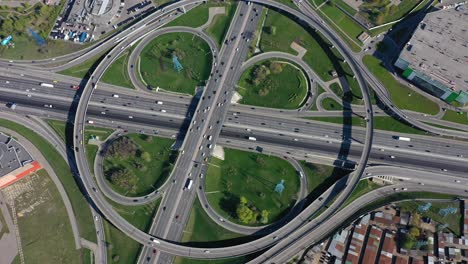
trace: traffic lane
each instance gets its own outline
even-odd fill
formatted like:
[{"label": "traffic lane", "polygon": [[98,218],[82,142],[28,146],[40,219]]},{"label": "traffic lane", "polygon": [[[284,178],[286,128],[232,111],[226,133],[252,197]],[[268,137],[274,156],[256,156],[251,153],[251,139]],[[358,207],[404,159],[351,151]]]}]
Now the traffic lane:
[{"label": "traffic lane", "polygon": [[[343,135],[359,141],[363,142],[365,138],[365,132],[364,128],[323,122],[318,122],[310,120],[298,120],[293,118],[287,119],[282,119],[275,116],[261,116],[253,114],[236,112],[231,112],[226,120],[243,125],[250,125],[252,130],[265,128],[278,130],[278,132],[285,131],[314,135],[324,136],[338,139],[342,139]],[[466,142],[440,138],[436,140],[432,137],[422,135],[404,134],[396,132],[386,131],[375,131],[374,144],[381,144],[418,149],[429,152],[434,151],[449,155],[460,155],[464,156],[468,155],[468,145]],[[399,135],[412,138],[410,142],[402,141],[395,138]]]},{"label": "traffic lane", "polygon": [[[250,135],[257,136],[258,142],[272,143],[280,145],[299,147],[304,149],[325,151],[328,153],[336,153],[337,157],[340,149],[339,144],[320,144],[321,148],[317,148],[317,146],[305,144],[305,142],[310,142],[310,140],[302,139],[299,141],[294,141],[294,139],[278,136],[273,136],[266,134],[259,136],[262,133],[258,132],[254,134],[238,129],[231,129],[232,132],[227,128],[221,132],[221,136],[227,136],[246,139]],[[110,121],[115,120],[114,122],[118,124],[120,120],[139,125],[146,124],[160,128],[161,127],[177,130],[181,129],[182,125],[181,120],[159,116],[157,117],[140,114],[136,114],[130,118],[126,110],[115,110],[107,113],[106,116]],[[379,148],[372,151],[372,159],[381,162],[399,165],[401,161],[405,164],[413,164],[405,161],[411,160],[414,155],[410,155],[398,152],[386,151],[381,152]],[[69,110],[66,105],[56,105],[51,109],[43,108],[42,101],[31,98],[26,98],[22,97],[18,100],[30,100],[29,105],[35,105],[39,110],[44,109],[44,111],[60,111],[65,112]],[[451,170],[460,171],[463,167],[458,166],[459,162],[441,163],[425,162],[434,168]],[[90,106],[88,113],[89,117],[88,119],[92,120],[93,116],[102,118],[101,109],[97,107]],[[350,157],[358,157],[360,154],[360,147],[357,150],[351,149]],[[432,153],[427,153],[424,155],[432,155]],[[394,160],[389,156],[395,156]],[[413,165],[421,165],[421,161],[419,163]],[[433,159],[432,160],[438,161],[441,159]],[[401,160],[404,156],[405,158]]]},{"label": "traffic lane", "polygon": [[[466,143],[447,139],[441,139],[437,141],[430,140],[423,136],[417,135],[411,135],[412,141],[408,143],[396,140],[392,136],[398,133],[376,131],[376,134],[383,134],[375,139],[375,144],[383,144],[390,145],[393,141],[396,147],[404,146],[428,152],[435,152],[457,156],[468,156],[468,148],[466,148]],[[236,112],[232,112],[233,116],[229,112],[228,117],[228,121],[237,122],[244,124],[256,125],[260,124],[269,128],[283,130],[288,130],[298,129],[305,133],[316,134],[319,132],[317,125],[314,126],[310,125],[313,121],[289,119],[283,119],[276,117],[270,118],[253,114]],[[146,108],[152,111],[167,111],[162,108],[176,109],[172,111],[181,115],[187,115],[188,109],[181,107],[176,103],[172,103],[171,107],[157,104],[157,100],[153,101],[145,100],[145,98],[139,98],[139,96],[121,96],[124,98],[113,98],[110,92],[104,92],[101,102],[135,108]],[[358,127],[353,127],[352,132],[352,138],[363,141],[365,135],[364,130]],[[333,138],[333,134],[328,134],[327,130],[334,126],[336,135],[341,125],[325,124],[320,132]],[[50,88],[46,88],[34,85],[43,90],[50,95],[56,95],[56,89]],[[14,93],[3,95],[4,100],[10,101],[14,101]],[[57,101],[52,98],[50,100],[57,104]],[[95,99],[100,99],[97,95]],[[320,122],[315,122],[315,124],[320,124]],[[183,106],[187,107],[188,103]],[[341,136],[342,132],[337,135]],[[32,89],[30,86],[28,89]]]},{"label": "traffic lane", "polygon": [[[276,136],[265,134],[254,134],[257,140],[251,144],[254,146],[261,146],[263,144],[269,144],[281,146],[287,146],[295,149],[308,150],[315,152],[327,153],[332,156],[334,152],[337,159],[342,160],[346,158],[357,162],[362,152],[362,146],[355,145],[343,146],[341,144],[327,143],[326,141],[312,140],[307,140],[295,141],[291,138]],[[429,168],[434,171],[440,171],[441,175],[443,175],[445,171],[441,171],[441,169],[446,169],[452,173],[465,174],[468,169],[468,163],[464,162],[449,160],[445,160],[438,157],[434,158],[404,153],[382,152],[377,149],[373,149],[371,152],[372,163],[377,164],[381,163],[399,166],[418,167],[424,167]],[[228,131],[224,130],[221,134],[222,138],[246,139],[246,136],[239,134],[239,131]]]}]

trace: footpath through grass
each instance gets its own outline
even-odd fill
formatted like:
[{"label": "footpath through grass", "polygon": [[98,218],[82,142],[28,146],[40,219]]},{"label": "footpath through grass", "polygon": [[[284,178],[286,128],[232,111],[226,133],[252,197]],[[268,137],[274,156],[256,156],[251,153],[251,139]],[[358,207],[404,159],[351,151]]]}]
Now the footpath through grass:
[{"label": "footpath through grass", "polygon": [[[212,54],[210,48],[206,42],[202,39],[189,33],[168,33],[154,39],[145,46],[140,55],[141,60],[140,67],[141,75],[145,82],[154,88],[159,87],[164,90],[189,94],[194,94],[196,86],[203,86],[208,78],[211,70],[212,58]],[[173,56],[176,55],[183,68],[179,73],[174,67]]]},{"label": "footpath through grass", "polygon": [[391,100],[395,105],[401,109],[405,109],[414,111],[433,115],[439,113],[439,106],[434,102],[422,95],[413,91],[400,83],[389,73],[385,67],[383,67],[380,60],[370,55],[365,55],[363,59],[364,63],[374,76],[376,76],[385,87],[389,91]]},{"label": "footpath through grass", "polygon": [[[441,224],[448,224],[447,230],[453,233],[457,236],[461,235],[460,227],[462,223],[462,212],[460,212],[460,201],[445,201],[437,202],[431,201],[431,207],[426,211],[419,211],[417,207],[426,205],[429,202],[421,201],[405,201],[397,204],[404,212],[417,213],[422,217],[428,217],[437,222]],[[449,207],[457,208],[457,212],[454,214],[450,214],[444,217],[438,212],[441,210]]]},{"label": "footpath through grass", "polygon": [[[427,134],[424,131],[414,128],[400,121],[388,116],[374,116],[374,129],[382,130],[391,131],[402,133],[406,133],[423,135]],[[306,119],[341,124],[343,124],[343,117],[310,117]],[[359,117],[351,117],[351,121],[353,126],[366,127],[366,121]]]},{"label": "footpath through grass", "polygon": [[[202,245],[205,247],[217,247],[238,244],[247,241],[252,238],[242,237],[242,235],[226,230],[211,220],[211,219],[205,212],[197,198],[191,210],[189,219],[183,232],[182,243],[189,245],[198,246]],[[218,264],[242,264],[248,262],[248,256],[245,256],[236,258],[216,260],[210,260],[209,263]],[[207,260],[200,260],[176,257],[174,263],[179,264],[198,264],[207,263]]]},{"label": "footpath through grass", "polygon": [[[160,187],[164,183],[171,172],[174,163],[177,158],[177,151],[172,150],[171,147],[176,140],[137,134],[129,134],[124,136],[131,138],[137,144],[138,148],[137,153],[143,153],[132,157],[126,157],[112,156],[105,154],[106,156],[103,162],[103,169],[106,179],[113,190],[123,195],[130,196],[139,196],[148,194]],[[113,183],[107,176],[112,170],[127,169],[129,172],[137,177],[137,182],[135,186],[131,191]],[[138,162],[142,167],[135,166]],[[142,157],[146,155],[149,157]]]},{"label": "footpath through grass", "polygon": [[55,148],[35,132],[19,124],[4,119],[0,119],[0,126],[14,130],[26,138],[38,148],[52,167],[59,178],[71,202],[77,222],[81,237],[93,242],[96,242],[96,235],[91,212],[87,202],[77,185],[68,165]]},{"label": "footpath through grass", "polygon": [[[288,162],[277,157],[225,148],[225,161],[212,158],[207,172],[205,192],[210,203],[215,210],[224,217],[242,225],[236,214],[236,209],[240,201],[240,197],[246,197],[250,205],[255,207],[258,211],[265,210],[269,211],[268,223],[274,222],[281,218],[296,201],[300,183],[299,178],[293,166]],[[274,191],[275,187],[283,179],[285,188],[281,196]],[[250,225],[258,225],[258,223],[251,222]]]},{"label": "footpath through grass", "polygon": [[227,1],[222,5],[225,9],[225,14],[216,15],[213,19],[211,23],[205,30],[215,41],[220,49],[231,22],[236,10],[237,4],[231,1]]},{"label": "footpath through grass", "polygon": [[67,212],[65,206],[58,190],[46,171],[42,169],[31,175],[22,179],[13,185],[6,187],[3,191],[6,195],[13,198],[17,216],[17,221],[21,241],[22,249],[26,263],[49,263],[52,261],[60,263],[82,263],[82,258],[81,251],[75,249],[75,241]]},{"label": "footpath through grass", "polygon": [[300,107],[307,93],[307,81],[302,71],[286,62],[266,60],[251,66],[243,73],[240,79],[237,91],[242,97],[239,103],[251,105],[274,108],[291,109],[296,109]]},{"label": "footpath through grass", "polygon": [[468,125],[468,113],[466,112],[461,112],[461,113],[454,111],[450,110],[446,110],[446,111],[442,119],[448,121],[457,123],[465,125]]},{"label": "footpath through grass", "polygon": [[[328,43],[322,39],[315,33],[312,30],[308,31],[291,19],[273,10],[269,10],[267,16],[263,29],[260,44],[260,48],[263,52],[274,51],[282,51],[297,55],[298,53],[289,46],[294,42],[308,50],[302,59],[318,74],[318,75],[322,80],[327,81],[333,79],[329,72],[335,69],[334,68],[331,58],[335,57],[330,51],[328,47]],[[324,51],[325,47],[328,51]]]}]

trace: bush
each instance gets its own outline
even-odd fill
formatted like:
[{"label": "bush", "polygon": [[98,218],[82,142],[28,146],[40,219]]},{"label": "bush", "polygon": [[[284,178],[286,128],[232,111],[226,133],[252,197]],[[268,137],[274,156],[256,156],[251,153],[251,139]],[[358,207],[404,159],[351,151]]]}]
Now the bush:
[{"label": "bush", "polygon": [[110,145],[107,150],[106,155],[114,156],[122,158],[132,157],[136,156],[138,149],[138,145],[130,138],[125,136],[117,139],[113,141]]},{"label": "bush", "polygon": [[138,177],[126,169],[122,169],[121,168],[114,170],[110,171],[108,175],[107,176],[110,182],[115,185],[128,191],[133,191],[136,187],[136,185],[138,181]]},{"label": "bush", "polygon": [[141,157],[144,161],[149,162],[151,161],[151,157],[150,153],[146,152],[143,152],[141,155]]}]

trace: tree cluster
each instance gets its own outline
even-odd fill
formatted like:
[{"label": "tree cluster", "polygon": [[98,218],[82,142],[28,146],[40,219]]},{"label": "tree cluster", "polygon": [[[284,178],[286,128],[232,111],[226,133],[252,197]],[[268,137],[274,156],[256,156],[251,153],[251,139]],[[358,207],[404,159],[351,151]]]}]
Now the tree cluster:
[{"label": "tree cluster", "polygon": [[109,181],[113,184],[130,192],[135,190],[138,181],[138,177],[125,168],[118,168],[120,169],[113,170],[108,173],[107,177]]},{"label": "tree cluster", "polygon": [[238,206],[237,204],[236,214],[238,219],[243,223],[248,224],[255,223],[258,221],[262,224],[267,224],[269,220],[269,211],[265,210],[260,211],[259,213],[258,209],[253,206],[249,205],[247,198],[246,198],[242,196],[240,199]]},{"label": "tree cluster", "polygon": [[139,149],[138,145],[130,138],[126,136],[117,139],[112,142],[108,148],[106,154],[112,156],[122,158],[134,157],[136,156]]}]

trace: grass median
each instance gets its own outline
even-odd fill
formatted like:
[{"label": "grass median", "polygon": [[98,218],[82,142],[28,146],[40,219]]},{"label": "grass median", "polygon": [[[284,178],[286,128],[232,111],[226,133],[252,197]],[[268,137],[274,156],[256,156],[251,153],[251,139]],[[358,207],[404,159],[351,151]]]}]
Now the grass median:
[{"label": "grass median", "polygon": [[211,23],[205,30],[215,41],[218,45],[219,49],[220,48],[227,33],[231,22],[236,10],[237,5],[235,2],[227,1],[223,6],[225,9],[225,13],[214,16],[214,17]]},{"label": "grass median", "polygon": [[237,91],[242,97],[239,103],[251,105],[274,108],[289,109],[296,109],[300,107],[304,100],[307,94],[307,81],[301,69],[282,61],[267,60],[251,66],[243,73],[237,87]]},{"label": "grass median", "polygon": [[[414,128],[400,121],[388,116],[375,116],[373,120],[374,120],[374,129],[390,131],[401,133],[405,133],[423,135],[427,134],[424,131]],[[339,124],[343,124],[343,117],[310,117],[306,119],[334,123]],[[359,117],[351,117],[351,121],[353,126],[366,127],[366,121]]]},{"label": "grass median", "polygon": [[[108,222],[104,221],[104,227],[107,249],[108,261],[111,263],[136,263],[142,245],[133,240]],[[159,199],[151,203],[145,205],[135,206],[126,206],[115,203],[111,201],[108,201],[112,206],[116,212],[120,214],[124,219],[137,228],[145,232],[149,229],[152,223],[154,215],[159,207],[161,200]]]},{"label": "grass median", "polygon": [[373,75],[383,84],[390,94],[390,98],[395,105],[399,108],[433,115],[438,113],[439,107],[436,103],[430,100],[424,96],[418,93],[414,92],[409,88],[402,84],[398,82],[386,68],[382,65],[380,60],[370,55],[365,55],[363,59],[364,63]]},{"label": "grass median", "polygon": [[[297,198],[297,193],[299,189],[299,177],[293,166],[287,161],[274,156],[231,149],[224,149],[225,155],[225,160],[221,160],[216,158],[212,158],[207,171],[205,192],[212,207],[222,216],[237,223],[247,225],[261,225],[271,223],[278,220],[289,211],[290,207],[293,206]],[[249,217],[242,219],[241,214],[238,210],[243,205],[242,197],[245,197],[247,201],[247,206],[252,212],[246,210]],[[285,190],[280,194],[275,191],[275,187],[283,179]],[[260,220],[260,211],[266,210],[268,214],[266,221]]]},{"label": "grass median", "polygon": [[448,121],[461,124],[464,125],[468,125],[468,113],[466,112],[458,112],[450,110],[446,110],[446,111],[442,119]]},{"label": "grass median", "polygon": [[[223,228],[214,222],[205,212],[197,198],[191,210],[189,219],[183,232],[182,243],[191,246],[200,246],[209,248],[212,247],[218,247],[238,244],[253,239],[252,237],[244,237],[240,234],[234,233]],[[218,264],[241,264],[246,263],[249,259],[248,255],[236,258],[215,260],[210,260],[209,263]],[[206,260],[200,260],[176,257],[174,263],[179,264],[199,264],[206,263]]]},{"label": "grass median", "polygon": [[32,130],[19,124],[4,119],[0,119],[0,126],[14,130],[26,138],[38,148],[52,167],[59,178],[71,202],[78,225],[81,237],[93,242],[96,242],[95,230],[91,213],[88,203],[81,192],[68,165],[54,147],[48,142]]}]

